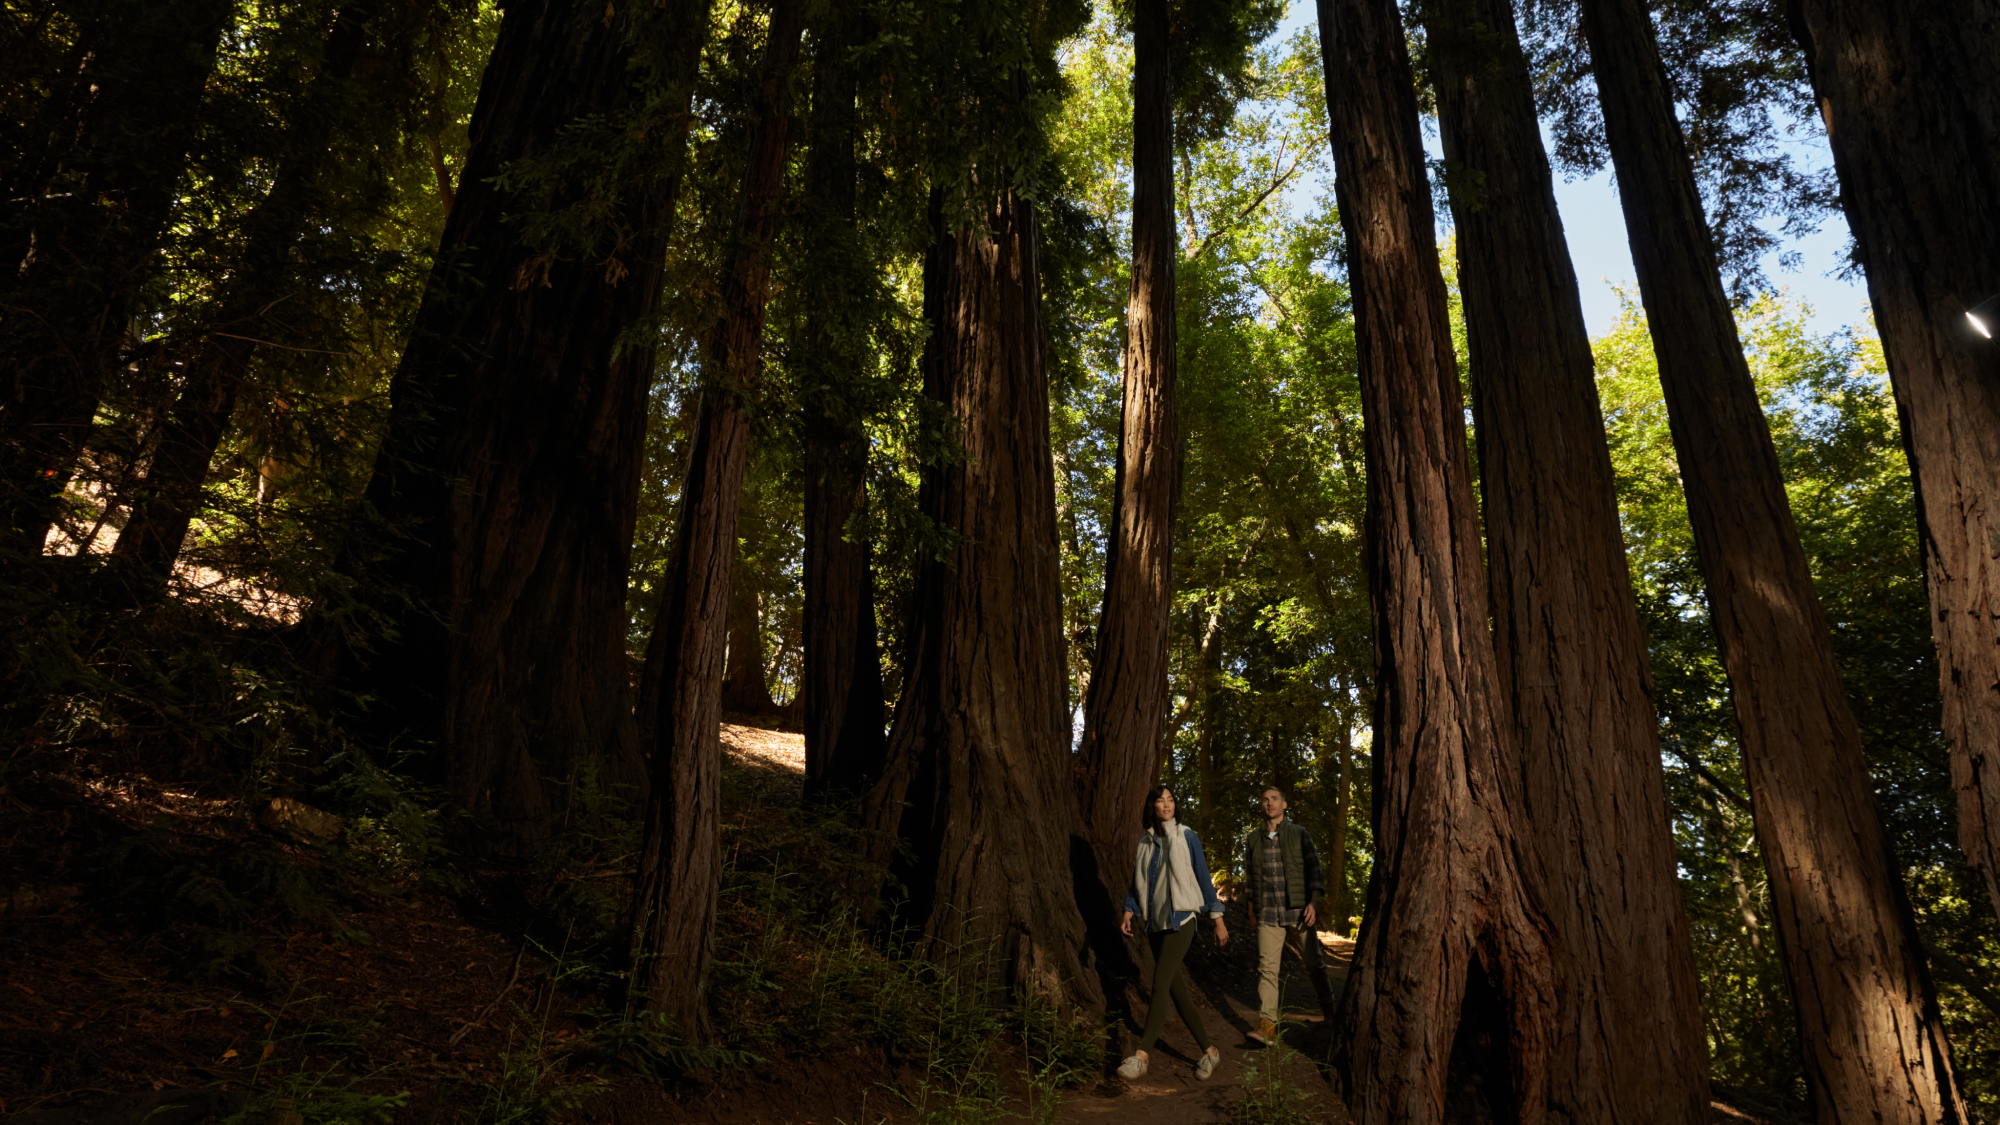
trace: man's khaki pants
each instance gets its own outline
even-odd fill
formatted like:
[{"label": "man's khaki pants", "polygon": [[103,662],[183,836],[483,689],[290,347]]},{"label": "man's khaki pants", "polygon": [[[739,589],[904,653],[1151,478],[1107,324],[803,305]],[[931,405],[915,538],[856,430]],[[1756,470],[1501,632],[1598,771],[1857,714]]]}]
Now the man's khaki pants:
[{"label": "man's khaki pants", "polygon": [[1259,994],[1261,1018],[1275,1022],[1280,1018],[1280,974],[1283,954],[1288,948],[1303,960],[1323,1013],[1332,1016],[1335,1004],[1326,973],[1326,964],[1316,932],[1303,926],[1285,926],[1260,922],[1257,926],[1259,965]]}]

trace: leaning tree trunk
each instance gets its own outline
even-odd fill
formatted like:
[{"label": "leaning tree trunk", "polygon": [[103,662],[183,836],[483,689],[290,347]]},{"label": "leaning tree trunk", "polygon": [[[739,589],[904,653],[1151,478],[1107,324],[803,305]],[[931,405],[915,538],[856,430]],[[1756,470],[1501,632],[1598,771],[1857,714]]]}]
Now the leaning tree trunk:
[{"label": "leaning tree trunk", "polygon": [[925,262],[925,315],[931,331],[923,359],[926,398],[954,421],[962,457],[926,469],[919,496],[923,515],[955,533],[956,545],[945,560],[925,559],[918,578],[912,659],[890,738],[885,773],[864,802],[864,821],[882,839],[902,839],[908,860],[895,868],[908,894],[906,917],[919,930],[918,954],[982,984],[1000,980],[1013,991],[1098,1004],[1097,983],[1079,971],[1086,929],[1066,873],[1076,808],[1070,765],[1048,399],[1033,205],[1003,189],[986,213],[986,229],[947,229],[941,188],[932,197],[933,244]]},{"label": "leaning tree trunk", "polygon": [[132,565],[158,589],[172,571],[200,503],[200,491],[232,415],[259,337],[272,334],[259,324],[260,317],[287,280],[290,253],[313,219],[318,182],[337,155],[330,138],[349,101],[350,82],[378,5],[370,0],[339,9],[289,145],[292,153],[281,166],[270,190],[246,219],[246,241],[236,268],[229,274],[206,330],[183,371],[183,388],[166,419],[149,467],[112,555]]},{"label": "leaning tree trunk", "polygon": [[1089,867],[1075,873],[1080,893],[1101,955],[1114,964],[1131,956],[1111,923],[1130,881],[1131,854],[1142,826],[1141,805],[1158,767],[1160,734],[1169,708],[1171,573],[1174,511],[1179,483],[1179,440],[1174,406],[1176,357],[1174,181],[1167,0],[1136,0],[1134,30],[1132,272],[1123,363],[1121,418],[1098,644],[1084,704],[1078,768],[1080,859]]},{"label": "leaning tree trunk", "polygon": [[[499,852],[530,854],[545,840],[563,803],[593,767],[601,782],[634,797],[646,783],[627,691],[625,591],[642,464],[644,404],[652,378],[652,349],[620,338],[657,308],[675,183],[655,170],[679,160],[686,101],[707,24],[707,0],[626,6],[614,14],[580,0],[523,0],[508,5],[475,109],[467,168],[393,390],[390,426],[367,496],[374,511],[402,536],[378,581],[410,597],[393,617],[398,633],[350,660],[349,682],[378,699],[378,732],[435,744],[433,776],[486,830],[480,845]],[[523,245],[513,219],[526,204],[495,179],[529,162],[536,166],[549,208],[605,206],[613,214],[593,245]],[[664,120],[620,134],[647,139],[607,188],[593,154],[576,150],[574,123],[663,112]],[[647,42],[670,44],[650,68],[634,63]]]},{"label": "leaning tree trunk", "polygon": [[2000,912],[2000,346],[1975,333],[1958,313],[2000,290],[2000,219],[1992,211],[2000,192],[2000,114],[1993,77],[2000,62],[1992,5],[1981,2],[1884,4],[1812,0],[1794,6],[1842,186],[1843,205],[1858,244],[1901,418],[1903,438],[1917,486],[1919,530],[1930,598],[1962,847]]},{"label": "leaning tree trunk", "polygon": [[1724,292],[1644,0],[1583,0],[1582,10],[1636,270],[1653,340],[1712,621],[1730,683],[1782,947],[1799,1016],[1809,1091],[1821,1122],[1964,1120],[1945,1036],[1894,856],[1877,810],[1857,728],[1837,674],[1829,633],[1792,517],[1777,457]]},{"label": "leaning tree trunk", "polygon": [[109,3],[82,30],[79,54],[86,59],[76,90],[78,103],[65,130],[25,157],[0,198],[0,552],[38,555],[56,516],[105,386],[127,345],[143,287],[159,268],[157,259],[223,32],[233,8],[223,0]]},{"label": "leaning tree trunk", "polygon": [[1708,1117],[1707,1051],[1691,940],[1677,881],[1645,641],[1627,567],[1593,358],[1510,0],[1428,0],[1423,9],[1451,184],[1460,283],[1470,354],[1497,662],[1522,758],[1525,825],[1540,856],[1565,967],[1550,1080],[1550,1119],[1583,1123],[1694,1123]]},{"label": "leaning tree trunk", "polygon": [[1557,989],[1554,942],[1523,817],[1519,765],[1487,629],[1487,589],[1465,447],[1460,390],[1438,257],[1409,57],[1394,0],[1318,0],[1337,197],[1354,300],[1368,467],[1367,547],[1377,664],[1375,737],[1373,742],[1376,857],[1368,905],[1338,1017],[1336,1079],[1359,1125],[1436,1122],[1470,1113],[1529,1123],[1540,1121],[1549,1096]]},{"label": "leaning tree trunk", "polygon": [[738,514],[750,437],[747,397],[758,382],[772,240],[779,222],[792,111],[787,89],[800,47],[802,0],[777,0],[772,9],[728,262],[723,273],[721,311],[705,343],[703,390],[661,603],[650,643],[649,665],[657,668],[658,713],[652,718],[651,780],[627,944],[633,959],[634,1000],[692,1039],[706,1028],[703,993],[720,881],[719,827],[720,709],[728,610],[737,546]]},{"label": "leaning tree trunk", "polygon": [[880,774],[884,749],[885,702],[875,618],[875,595],[868,540],[859,520],[866,503],[865,475],[868,441],[862,427],[869,356],[865,308],[855,298],[853,282],[880,267],[863,249],[856,222],[856,71],[848,55],[858,38],[857,17],[835,6],[816,35],[815,96],[809,199],[820,225],[799,280],[811,309],[800,359],[807,367],[810,387],[802,414],[804,438],[804,657],[802,686],[807,795],[816,798],[859,794]]}]

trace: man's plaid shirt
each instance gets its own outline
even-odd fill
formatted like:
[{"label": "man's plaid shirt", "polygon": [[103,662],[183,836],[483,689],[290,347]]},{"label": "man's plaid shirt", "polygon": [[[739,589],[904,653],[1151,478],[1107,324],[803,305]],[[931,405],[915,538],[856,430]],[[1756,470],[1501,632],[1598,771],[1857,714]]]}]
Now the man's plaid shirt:
[{"label": "man's plaid shirt", "polygon": [[1258,923],[1263,924],[1298,925],[1302,912],[1300,908],[1289,907],[1287,901],[1287,880],[1280,843],[1275,832],[1266,832],[1262,836],[1260,853],[1261,865],[1261,893],[1258,908]]}]

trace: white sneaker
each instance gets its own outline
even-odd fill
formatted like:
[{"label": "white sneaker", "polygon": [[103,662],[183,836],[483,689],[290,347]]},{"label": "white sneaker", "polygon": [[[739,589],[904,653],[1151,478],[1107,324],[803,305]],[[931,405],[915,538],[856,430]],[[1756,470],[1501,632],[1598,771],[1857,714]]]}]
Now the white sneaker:
[{"label": "white sneaker", "polygon": [[1221,1057],[1218,1049],[1211,1047],[1197,1062],[1194,1073],[1197,1080],[1206,1081],[1211,1077],[1220,1061]]},{"label": "white sneaker", "polygon": [[1129,1080],[1135,1080],[1145,1075],[1148,1069],[1148,1060],[1138,1055],[1126,1057],[1116,1072],[1121,1076]]}]

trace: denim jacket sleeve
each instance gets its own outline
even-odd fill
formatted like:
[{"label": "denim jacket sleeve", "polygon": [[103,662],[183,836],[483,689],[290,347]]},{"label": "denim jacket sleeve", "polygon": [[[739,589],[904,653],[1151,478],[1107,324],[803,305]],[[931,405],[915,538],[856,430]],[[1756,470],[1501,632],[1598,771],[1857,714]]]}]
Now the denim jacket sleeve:
[{"label": "denim jacket sleeve", "polygon": [[1203,911],[1213,918],[1223,917],[1224,911],[1212,882],[1198,835],[1192,829],[1186,829],[1185,834],[1196,879],[1205,899]]}]

